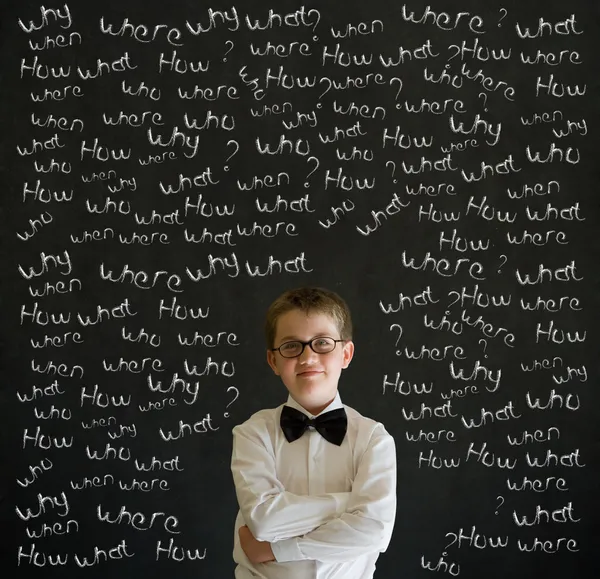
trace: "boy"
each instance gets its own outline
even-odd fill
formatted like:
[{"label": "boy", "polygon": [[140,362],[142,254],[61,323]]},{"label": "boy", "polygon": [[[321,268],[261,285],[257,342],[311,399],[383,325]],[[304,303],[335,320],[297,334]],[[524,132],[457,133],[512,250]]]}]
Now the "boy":
[{"label": "boy", "polygon": [[236,563],[235,579],[261,578],[266,579],[372,579],[378,554],[385,551],[390,541],[396,510],[396,456],[394,440],[381,424],[342,404],[338,390],[338,382],[342,369],[347,368],[353,356],[352,325],[347,304],[336,294],[321,288],[300,288],[283,293],[269,308],[266,319],[267,361],[275,374],[280,376],[289,393],[286,405],[257,412],[245,422],[233,428],[232,472],[240,509],[235,523],[233,556]]}]

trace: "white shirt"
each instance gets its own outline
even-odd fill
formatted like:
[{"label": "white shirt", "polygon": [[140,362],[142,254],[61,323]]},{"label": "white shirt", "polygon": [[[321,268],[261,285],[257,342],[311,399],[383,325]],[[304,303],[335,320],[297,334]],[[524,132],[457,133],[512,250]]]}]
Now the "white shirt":
[{"label": "white shirt", "polygon": [[[235,521],[233,559],[237,563],[235,579],[372,579],[378,554],[386,550],[390,541],[396,513],[396,453],[394,439],[381,424],[342,404],[338,391],[335,399],[321,414],[337,408],[345,408],[348,420],[348,430],[340,447],[328,442],[312,426],[292,444],[286,440],[279,423],[282,406],[261,410],[233,429],[233,448],[231,466],[240,511]],[[251,564],[240,546],[238,529],[245,524],[259,541],[269,541],[276,560],[260,564]],[[289,395],[286,404],[314,418]]]}]

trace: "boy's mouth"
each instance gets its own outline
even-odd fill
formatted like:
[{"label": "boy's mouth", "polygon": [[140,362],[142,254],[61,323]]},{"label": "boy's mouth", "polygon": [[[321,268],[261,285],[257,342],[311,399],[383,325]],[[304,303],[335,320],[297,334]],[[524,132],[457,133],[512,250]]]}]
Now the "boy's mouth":
[{"label": "boy's mouth", "polygon": [[298,374],[298,376],[307,376],[321,374],[322,372],[323,371],[313,370],[308,370]]}]

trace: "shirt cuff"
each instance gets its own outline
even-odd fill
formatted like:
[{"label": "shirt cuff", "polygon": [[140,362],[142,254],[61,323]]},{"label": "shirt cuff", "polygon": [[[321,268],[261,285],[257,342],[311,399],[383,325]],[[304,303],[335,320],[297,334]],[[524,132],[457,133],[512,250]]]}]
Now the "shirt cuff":
[{"label": "shirt cuff", "polygon": [[283,562],[303,560],[307,558],[302,553],[298,545],[298,537],[287,539],[277,542],[271,543],[271,549],[277,562]]}]

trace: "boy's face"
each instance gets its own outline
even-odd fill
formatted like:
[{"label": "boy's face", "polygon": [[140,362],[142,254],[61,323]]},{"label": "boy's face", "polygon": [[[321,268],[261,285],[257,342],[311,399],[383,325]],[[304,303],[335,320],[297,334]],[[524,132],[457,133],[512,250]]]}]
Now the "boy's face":
[{"label": "boy's face", "polygon": [[[267,350],[267,360],[276,375],[281,376],[283,382],[293,398],[308,411],[316,415],[330,403],[336,396],[341,370],[347,368],[353,356],[354,348],[352,341],[338,342],[333,351],[323,354],[316,353],[307,345],[301,355],[295,358],[285,358],[277,351]],[[340,334],[336,324],[330,316],[316,312],[305,313],[300,310],[291,310],[278,318],[274,347],[278,347],[291,340],[308,341],[318,337],[329,337],[340,340]]]}]

